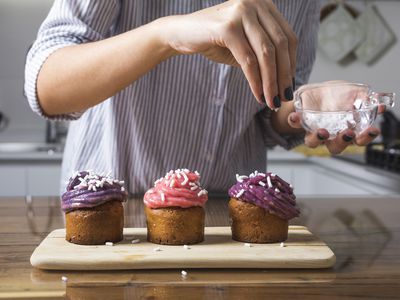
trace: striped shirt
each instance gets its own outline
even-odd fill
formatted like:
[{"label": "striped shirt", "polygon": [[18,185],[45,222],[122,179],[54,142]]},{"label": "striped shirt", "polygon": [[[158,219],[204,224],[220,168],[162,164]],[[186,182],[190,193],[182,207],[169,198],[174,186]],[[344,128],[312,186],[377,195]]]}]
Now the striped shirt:
[{"label": "striped shirt", "polygon": [[[202,176],[202,185],[212,191],[225,191],[235,180],[235,173],[248,174],[255,170],[266,171],[266,149],[278,144],[288,149],[302,142],[304,136],[281,136],[272,129],[270,122],[271,110],[257,103],[241,70],[231,66],[215,63],[200,55],[180,55],[164,61],[148,73],[109,99],[83,112],[57,116],[52,119],[71,120],[62,165],[62,191],[66,181],[74,170],[90,169],[100,173],[112,171],[112,175],[125,181],[127,190],[132,194],[144,193],[153,184],[154,180],[162,176],[171,169],[186,168],[199,171]],[[25,91],[32,110],[45,117],[37,98],[36,83],[39,71],[48,56],[62,47],[100,40],[131,30],[162,16],[188,13],[221,3],[223,0],[56,0],[39,30],[37,38],[28,54],[25,72]],[[275,4],[295,30],[299,40],[297,59],[296,86],[307,82],[315,58],[316,36],[319,19],[319,0],[276,0]]]}]

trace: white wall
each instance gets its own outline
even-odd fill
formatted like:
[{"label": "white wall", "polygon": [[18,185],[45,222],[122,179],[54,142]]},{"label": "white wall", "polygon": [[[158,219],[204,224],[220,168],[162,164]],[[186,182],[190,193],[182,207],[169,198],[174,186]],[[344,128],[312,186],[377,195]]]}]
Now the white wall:
[{"label": "white wall", "polygon": [[29,46],[35,38],[39,27],[41,23],[46,16],[53,1],[51,0],[0,0],[0,110],[4,112],[10,119],[9,127],[5,131],[0,133],[0,141],[39,141],[45,139],[45,121],[31,111],[23,95],[23,85],[25,58],[25,54]]},{"label": "white wall", "polygon": [[[372,85],[373,89],[377,91],[395,92],[397,95],[397,103],[393,109],[398,118],[400,118],[400,41],[397,41],[395,45],[390,48],[388,52],[373,65],[368,66],[360,62],[356,61],[347,66],[341,66],[334,62],[329,61],[319,50],[313,72],[311,75],[310,82],[318,82],[335,79],[347,80],[355,82],[367,83]],[[366,1],[369,3],[374,3],[393,31],[396,35],[398,40],[400,40],[400,1]],[[362,11],[365,7],[365,1],[347,1],[348,4],[352,5]]]}]

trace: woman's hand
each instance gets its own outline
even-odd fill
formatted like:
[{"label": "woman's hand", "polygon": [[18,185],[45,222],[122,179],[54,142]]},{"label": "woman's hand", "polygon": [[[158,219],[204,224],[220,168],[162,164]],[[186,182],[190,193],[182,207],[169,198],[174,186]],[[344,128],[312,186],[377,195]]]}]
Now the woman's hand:
[{"label": "woman's hand", "polygon": [[[349,82],[339,80],[323,82],[327,88],[310,89],[302,95],[302,103],[312,110],[314,109],[324,111],[348,110],[353,108],[355,102],[354,99],[364,99],[366,96],[366,91],[364,86],[359,87],[352,85],[345,85]],[[354,143],[359,146],[364,146],[370,143],[380,134],[380,129],[373,127],[368,127],[357,135],[353,130],[347,129],[340,132],[333,139],[329,139],[329,133],[325,128],[320,128],[312,132],[307,132],[305,138],[305,143],[309,148],[314,148],[324,143],[331,154],[339,154],[349,145]],[[292,108],[292,112],[288,114],[287,122],[291,128],[301,128],[301,113],[294,112]],[[379,104],[377,113],[380,114],[384,112],[387,107],[383,104]],[[340,94],[338,91],[339,88],[332,89],[336,84],[344,84],[340,87]],[[307,86],[302,86],[297,92],[307,88]]]},{"label": "woman's hand", "polygon": [[[307,132],[305,138],[305,144],[311,148],[315,148],[324,143],[331,154],[338,154],[345,150],[346,147],[354,143],[359,146],[364,146],[368,144],[374,140],[380,133],[380,129],[373,127],[369,127],[357,136],[354,131],[350,129],[345,130],[341,132],[333,139],[329,140],[329,132],[325,129],[321,128],[314,132]],[[301,117],[300,113],[294,112],[289,114],[287,121],[290,127],[298,129],[302,128],[301,123]],[[378,114],[382,114],[385,110],[385,106],[381,104],[378,108]]]},{"label": "woman's hand", "polygon": [[[44,114],[51,116],[82,111],[98,104],[117,93],[165,60],[177,54],[201,54],[215,61],[241,67],[257,100],[273,109],[281,107],[281,100],[293,100],[292,81],[296,67],[296,52],[297,42],[296,37],[290,26],[284,19],[271,0],[231,0],[215,6],[189,14],[164,17],[124,33],[97,41],[63,47],[50,55],[46,60],[40,70],[37,81],[37,95]],[[48,39],[47,33],[42,33],[38,40],[43,43]]]},{"label": "woman's hand", "polygon": [[266,103],[270,108],[275,109],[281,107],[281,100],[288,101],[293,100],[293,78],[295,78],[297,38],[291,27],[283,17],[271,0],[231,0],[218,5],[186,15],[165,17],[160,25],[165,27],[166,32],[164,39],[177,54],[201,54],[214,61],[241,67],[257,100],[261,103]]}]

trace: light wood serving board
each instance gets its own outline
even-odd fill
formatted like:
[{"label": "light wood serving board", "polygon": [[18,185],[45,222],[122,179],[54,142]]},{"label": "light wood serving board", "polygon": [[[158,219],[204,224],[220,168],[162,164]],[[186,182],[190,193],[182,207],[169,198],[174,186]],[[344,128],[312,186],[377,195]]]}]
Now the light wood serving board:
[{"label": "light wood serving board", "polygon": [[[205,268],[328,268],[333,266],[336,260],[335,255],[327,245],[302,226],[290,226],[288,240],[284,243],[285,247],[281,247],[280,243],[270,244],[252,244],[249,248],[243,243],[232,240],[230,227],[205,227],[205,241],[195,245],[190,245],[190,249],[186,249],[182,246],[170,246],[153,244],[146,241],[146,228],[124,228],[124,240],[111,246],[102,245],[94,246],[83,246],[70,243],[65,240],[65,229],[57,229],[49,234],[34,251],[30,259],[32,266],[42,269],[65,270],[111,270],[134,269]],[[132,239],[140,239],[140,243],[136,244],[131,243]],[[162,251],[154,251],[158,246]]]}]

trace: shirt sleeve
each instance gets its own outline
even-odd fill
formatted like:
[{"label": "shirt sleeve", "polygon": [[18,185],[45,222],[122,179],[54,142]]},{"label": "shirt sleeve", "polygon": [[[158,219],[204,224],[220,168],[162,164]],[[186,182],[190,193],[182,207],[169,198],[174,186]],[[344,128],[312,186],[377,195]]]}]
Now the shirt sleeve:
[{"label": "shirt sleeve", "polygon": [[74,120],[79,118],[83,113],[83,111],[69,114],[64,114],[50,117],[46,116],[40,105],[37,95],[37,79],[41,68],[48,57],[57,50],[70,45],[74,45],[101,40],[109,36],[112,32],[118,17],[120,7],[118,0],[56,0],[53,5],[48,15],[40,27],[37,37],[27,55],[25,70],[25,93],[32,110],[41,116],[48,119],[59,120]]},{"label": "shirt sleeve", "polygon": [[[317,38],[319,25],[320,7],[320,0],[308,1],[308,8],[304,11],[304,15],[302,16],[303,22],[298,34],[297,66],[295,82],[296,88],[308,82],[315,59],[317,46]],[[289,150],[303,143],[305,134],[287,135],[281,135],[273,129],[271,122],[272,111],[267,107],[259,113],[258,116],[262,129],[264,142],[267,148],[271,148],[277,145]]]}]

